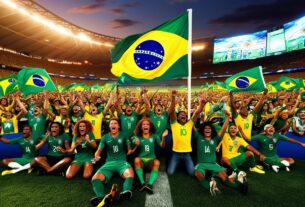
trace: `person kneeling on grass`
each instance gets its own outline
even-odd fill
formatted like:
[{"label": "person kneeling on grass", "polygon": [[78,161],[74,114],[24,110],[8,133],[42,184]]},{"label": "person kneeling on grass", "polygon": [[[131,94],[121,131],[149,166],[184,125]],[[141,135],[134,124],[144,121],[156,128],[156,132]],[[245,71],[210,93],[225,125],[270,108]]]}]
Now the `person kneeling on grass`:
[{"label": "person kneeling on grass", "polygon": [[86,120],[81,120],[76,123],[76,124],[74,128],[74,136],[72,142],[71,148],[70,149],[65,151],[65,150],[61,151],[64,152],[69,153],[76,152],[75,157],[68,169],[66,173],[66,178],[68,179],[72,179],[82,167],[84,168],[83,177],[84,179],[88,179],[91,177],[93,170],[93,162],[92,164],[94,150],[94,148],[95,150],[97,145],[94,136],[92,132],[93,128],[90,122]]},{"label": "person kneeling on grass", "polygon": [[52,122],[49,128],[49,132],[44,136],[42,140],[43,144],[48,143],[48,151],[46,156],[39,156],[35,158],[35,162],[45,170],[45,172],[50,173],[55,171],[66,166],[71,162],[71,157],[65,153],[70,149],[69,139],[70,140],[69,136],[64,132],[64,127],[61,123],[57,122]]},{"label": "person kneeling on grass", "polygon": [[[233,175],[238,175],[238,178],[242,173],[245,177],[246,175],[245,171],[241,171],[237,168],[247,162],[249,162],[250,166],[250,170],[251,172],[255,172],[261,174],[265,174],[265,171],[256,167],[256,162],[254,156],[254,154],[258,156],[262,162],[265,158],[265,156],[259,152],[254,148],[247,143],[244,139],[238,136],[237,135],[238,131],[236,125],[232,124],[230,124],[228,131],[230,133],[224,133],[222,136],[222,140],[217,148],[219,149],[220,145],[222,145],[222,157],[221,162],[223,165],[231,167],[233,171]],[[239,152],[240,147],[244,147],[247,151],[243,152]],[[226,120],[223,126],[223,127],[227,128],[229,124]],[[245,133],[241,133],[242,136]]]},{"label": "person kneeling on grass", "polygon": [[280,158],[276,153],[277,149],[277,145],[280,140],[286,141],[301,145],[303,147],[305,147],[305,143],[302,143],[294,139],[286,137],[286,136],[275,133],[275,128],[270,124],[268,124],[264,126],[264,132],[261,134],[252,137],[252,140],[257,142],[259,146],[261,153],[265,155],[266,157],[264,161],[267,165],[271,165],[272,169],[276,172],[279,172],[280,167],[285,167],[286,171],[290,171],[289,166],[295,162],[292,158]]},{"label": "person kneeling on grass", "polygon": [[31,172],[31,168],[34,163],[34,159],[37,154],[37,150],[41,144],[42,143],[40,143],[36,145],[36,141],[32,138],[31,133],[32,132],[30,126],[26,125],[24,125],[22,133],[23,133],[22,137],[10,140],[0,136],[0,141],[4,142],[6,144],[18,144],[21,148],[23,155],[21,158],[13,158],[3,159],[3,164],[14,169],[10,170],[4,170],[1,175],[4,176],[10,174],[14,174],[21,171],[25,170],[29,170],[29,174]]},{"label": "person kneeling on grass", "polygon": [[[227,118],[223,126],[218,135],[212,124],[208,122],[201,124],[198,130],[195,127],[195,135],[197,150],[197,164],[195,167],[195,175],[198,180],[203,187],[209,190],[212,196],[215,196],[217,192],[220,192],[217,186],[216,181],[213,176],[218,176],[225,185],[232,188],[241,190],[242,194],[246,194],[248,190],[248,186],[244,174],[240,174],[236,181],[235,178],[229,178],[226,172],[226,169],[219,165],[216,161],[216,151],[217,145],[224,133],[227,127],[227,123],[229,122],[229,118],[230,114],[226,114]],[[212,177],[210,181],[206,177],[206,171],[210,171],[212,173]]]},{"label": "person kneeling on grass", "polygon": [[[164,147],[165,143],[165,138],[169,132],[167,130],[163,132],[162,136],[162,140],[160,140],[159,136],[154,134],[155,130],[154,126],[152,122],[149,118],[142,118],[138,123],[135,129],[135,135],[137,136],[132,137],[132,141],[136,146],[136,148],[139,148],[139,153],[138,157],[136,157],[134,161],[135,171],[140,181],[141,185],[140,190],[141,192],[145,190],[150,194],[153,194],[153,188],[152,186],[158,175],[160,165],[160,161],[157,159],[154,151],[156,142],[160,147]],[[150,178],[146,185],[143,176],[143,168],[147,167],[151,171]]]},{"label": "person kneeling on grass", "polygon": [[99,161],[101,158],[100,156],[104,148],[106,149],[107,153],[107,158],[105,163],[102,167],[98,169],[94,176],[92,178],[92,182],[93,190],[96,196],[90,200],[91,206],[97,206],[101,203],[109,203],[116,199],[112,197],[112,194],[107,194],[105,197],[104,184],[109,182],[114,172],[116,172],[125,180],[123,186],[122,192],[120,194],[120,200],[129,200],[132,196],[131,190],[134,176],[134,172],[130,164],[127,162],[125,148],[127,144],[128,150],[127,156],[135,151],[131,149],[129,140],[127,135],[119,131],[120,128],[119,119],[113,117],[110,121],[109,126],[110,132],[102,137],[101,141],[95,154],[95,162]]}]

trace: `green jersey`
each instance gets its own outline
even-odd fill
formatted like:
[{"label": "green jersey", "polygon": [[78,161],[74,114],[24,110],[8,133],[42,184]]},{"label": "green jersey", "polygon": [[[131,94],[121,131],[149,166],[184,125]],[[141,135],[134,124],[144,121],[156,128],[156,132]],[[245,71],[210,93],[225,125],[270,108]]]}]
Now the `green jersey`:
[{"label": "green jersey", "polygon": [[47,142],[48,144],[48,151],[47,155],[58,157],[59,156],[65,156],[65,154],[60,151],[56,148],[61,147],[63,147],[63,149],[65,145],[65,141],[68,141],[68,143],[70,139],[69,136],[65,133],[63,133],[63,134],[57,137],[54,137],[50,135],[49,134]]},{"label": "green jersey", "polygon": [[35,148],[36,146],[36,141],[32,137],[28,139],[26,139],[22,137],[21,137],[19,138],[18,138],[10,140],[10,144],[19,144],[19,145],[21,148],[23,155],[24,158],[33,159],[35,156],[36,158],[37,152]]},{"label": "green jersey", "polygon": [[106,162],[111,161],[126,161],[126,158],[125,145],[129,145],[130,144],[126,135],[120,132],[117,137],[113,137],[108,133],[102,137],[101,142],[100,140],[99,148],[104,149],[106,146],[107,153],[107,157]]},{"label": "green jersey", "polygon": [[162,136],[162,133],[168,128],[169,124],[169,115],[166,110],[160,115],[162,116],[158,116],[153,112],[151,111],[149,114],[149,118],[150,118],[156,130],[156,132],[155,133],[160,136]]},{"label": "green jersey", "polygon": [[119,113],[119,118],[121,122],[121,128],[124,133],[130,137],[133,135],[134,131],[138,121],[138,117],[136,113],[137,112],[132,112],[131,116],[127,116],[121,113],[120,115]]},{"label": "green jersey", "polygon": [[218,136],[216,136],[210,140],[208,140],[199,133],[198,130],[197,130],[195,134],[195,137],[197,145],[197,163],[216,163],[216,150],[218,142],[222,139]]},{"label": "green jersey", "polygon": [[157,135],[153,135],[148,138],[144,138],[141,136],[134,136],[132,139],[134,143],[136,139],[139,139],[140,142],[139,149],[140,152],[139,155],[140,158],[150,158],[154,159],[156,158],[155,151],[155,144],[156,142],[159,146],[161,142],[161,141],[160,137]]},{"label": "green jersey", "polygon": [[41,113],[36,117],[31,113],[27,113],[27,117],[29,122],[29,124],[32,130],[32,135],[33,139],[34,139],[38,140],[45,132],[46,120],[46,116],[42,113]]},{"label": "green jersey", "polygon": [[260,134],[253,137],[252,136],[252,140],[257,142],[260,148],[260,152],[267,157],[275,156],[277,151],[277,143],[281,140],[287,141],[289,139],[285,136],[281,135],[277,133],[275,133],[272,138],[265,136],[267,135]]},{"label": "green jersey", "polygon": [[[75,159],[85,159],[89,157],[92,157],[93,159],[94,149],[91,147],[90,147],[86,140],[82,140],[80,144],[80,145],[77,146],[76,149],[77,152],[75,156]],[[90,132],[89,135],[89,139],[91,140],[95,140],[94,136],[92,132]],[[72,140],[72,144],[75,143],[76,143],[77,138],[75,135]]]}]

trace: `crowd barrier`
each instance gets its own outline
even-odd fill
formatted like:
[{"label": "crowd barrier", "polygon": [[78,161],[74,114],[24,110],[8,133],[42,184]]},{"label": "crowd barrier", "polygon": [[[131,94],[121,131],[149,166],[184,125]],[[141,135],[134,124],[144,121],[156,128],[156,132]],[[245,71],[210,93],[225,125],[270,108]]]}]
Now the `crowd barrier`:
[{"label": "crowd barrier", "polygon": [[[278,144],[277,151],[279,156],[282,157],[289,157],[302,160],[305,160],[305,148],[302,147],[298,145],[288,142],[280,141]],[[4,144],[4,143],[0,141],[0,159],[7,158],[19,157],[23,154],[22,153],[18,144]],[[301,142],[305,143],[305,136],[300,136],[293,134],[295,133],[288,132],[286,135],[287,137],[295,139]],[[9,139],[13,139],[22,136],[22,132],[17,134],[11,134],[3,135],[5,138]],[[172,143],[171,136],[170,134],[166,141],[166,145],[165,149],[166,151],[170,151],[170,147]],[[48,146],[44,145],[42,149],[39,152],[40,155],[45,155],[47,152]],[[250,144],[256,148],[257,148],[257,146],[256,142],[251,141]]]}]

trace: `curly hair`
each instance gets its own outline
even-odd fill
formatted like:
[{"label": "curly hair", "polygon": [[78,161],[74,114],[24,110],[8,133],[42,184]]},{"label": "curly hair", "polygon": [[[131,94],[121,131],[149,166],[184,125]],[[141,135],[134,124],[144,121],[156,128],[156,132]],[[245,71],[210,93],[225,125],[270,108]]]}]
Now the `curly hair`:
[{"label": "curly hair", "polygon": [[51,128],[53,124],[57,124],[59,128],[59,135],[58,133],[59,136],[63,134],[65,131],[64,130],[64,126],[59,122],[51,122],[49,125],[49,129],[47,130],[51,131]]},{"label": "curly hair", "polygon": [[86,127],[87,132],[86,133],[92,132],[93,131],[93,127],[91,123],[92,122],[90,122],[86,120],[83,119],[79,121],[75,124],[73,131],[73,134],[77,136],[78,138],[80,135],[79,130],[79,126],[82,122],[83,123],[87,126]]},{"label": "curly hair", "polygon": [[217,132],[214,127],[212,123],[213,122],[204,122],[204,123],[200,125],[198,130],[200,134],[204,137],[204,129],[207,125],[208,126],[211,128],[211,135],[212,139],[217,136]]},{"label": "curly hair", "polygon": [[138,136],[142,136],[143,132],[142,127],[142,125],[144,121],[148,121],[150,126],[150,128],[149,133],[152,134],[156,132],[156,130],[151,120],[152,119],[150,119],[146,117],[145,117],[141,119],[137,124],[134,131],[134,134]]}]

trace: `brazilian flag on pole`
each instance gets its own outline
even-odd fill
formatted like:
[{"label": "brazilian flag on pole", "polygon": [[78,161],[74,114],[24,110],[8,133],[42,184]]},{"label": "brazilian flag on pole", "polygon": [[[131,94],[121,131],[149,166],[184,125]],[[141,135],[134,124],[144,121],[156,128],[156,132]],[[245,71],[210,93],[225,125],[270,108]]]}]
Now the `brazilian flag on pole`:
[{"label": "brazilian flag on pole", "polygon": [[23,68],[18,74],[18,82],[20,91],[25,95],[33,94],[41,92],[46,90],[49,91],[56,91],[56,86],[55,86],[46,70],[39,68]]},{"label": "brazilian flag on pole", "polygon": [[129,36],[117,43],[115,47],[112,49],[111,54],[112,67],[111,71],[115,76],[119,77],[119,84],[124,84],[169,80],[178,77],[188,76],[188,11],[176,18],[166,22],[159,26],[153,29],[143,33]]},{"label": "brazilian flag on pole", "polygon": [[299,79],[297,79],[291,78],[287,76],[281,76],[277,82],[275,86],[275,88],[279,91],[284,90],[288,91],[296,89],[302,88],[303,85],[302,82],[301,83]]},{"label": "brazilian flag on pole", "polygon": [[265,82],[263,77],[262,68],[261,66],[257,66],[259,67],[252,68],[236,74],[225,80],[226,87],[228,91],[239,92],[244,92],[242,91],[249,92],[259,92],[263,91],[266,86]]},{"label": "brazilian flag on pole", "polygon": [[0,96],[4,96],[8,94],[12,93],[18,90],[17,75],[12,75],[8,76],[5,77],[1,78],[0,79]]}]

